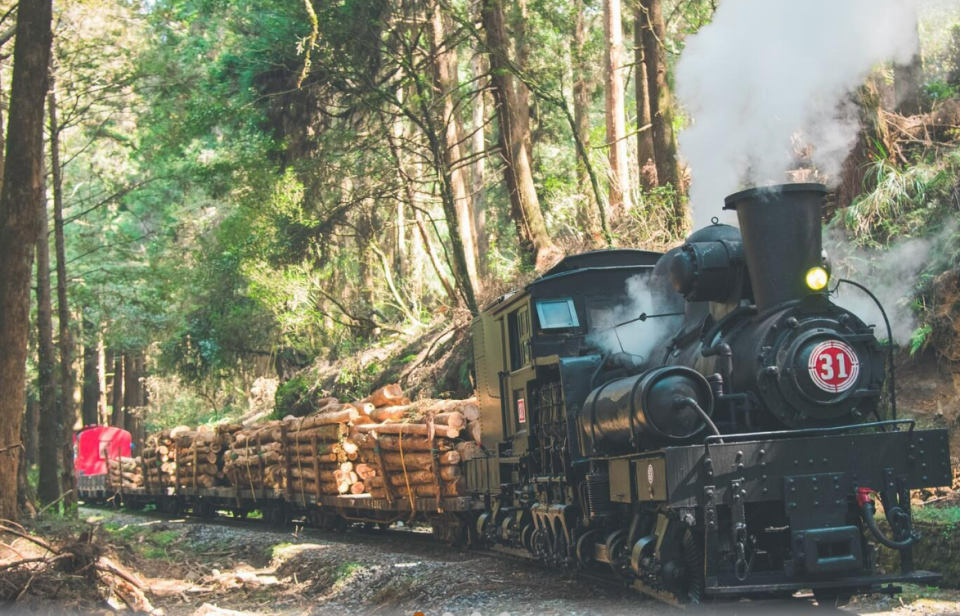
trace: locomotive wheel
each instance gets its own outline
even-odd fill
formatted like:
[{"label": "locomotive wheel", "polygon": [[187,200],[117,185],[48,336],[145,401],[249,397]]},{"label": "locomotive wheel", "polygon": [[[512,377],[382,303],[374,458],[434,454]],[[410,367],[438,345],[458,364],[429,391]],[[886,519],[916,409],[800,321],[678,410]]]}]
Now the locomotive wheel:
[{"label": "locomotive wheel", "polygon": [[587,532],[581,536],[576,545],[576,555],[579,567],[586,569],[591,569],[596,566],[595,553],[595,544],[600,534],[600,530],[596,529]]},{"label": "locomotive wheel", "polygon": [[533,531],[531,538],[531,552],[536,556],[542,558],[548,555],[549,551],[549,542],[547,532],[545,528],[540,528]]},{"label": "locomotive wheel", "polygon": [[522,546],[531,554],[535,554],[533,543],[533,537],[535,530],[533,524],[527,524],[522,528],[520,538]]},{"label": "locomotive wheel", "polygon": [[610,560],[609,566],[616,577],[621,577],[622,573],[616,564],[617,558],[626,545],[628,535],[626,529],[618,529],[609,535],[605,543],[608,557]]}]

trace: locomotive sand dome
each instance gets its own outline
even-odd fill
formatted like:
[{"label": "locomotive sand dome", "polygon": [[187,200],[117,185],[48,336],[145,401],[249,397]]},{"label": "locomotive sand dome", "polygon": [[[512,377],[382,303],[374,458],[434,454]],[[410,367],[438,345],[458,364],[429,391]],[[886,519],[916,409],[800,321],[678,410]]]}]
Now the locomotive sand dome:
[{"label": "locomotive sand dome", "polygon": [[[883,420],[884,358],[871,326],[829,300],[830,275],[820,246],[822,185],[800,184],[744,191],[726,199],[738,215],[739,227],[715,224],[692,233],[685,244],[664,254],[639,250],[608,250],[570,256],[525,288],[495,300],[472,323],[478,411],[471,401],[471,425],[482,428],[482,448],[464,439],[443,408],[409,423],[408,407],[388,407],[364,417],[350,405],[300,419],[216,435],[228,445],[193,437],[178,438],[172,478],[156,447],[143,448],[144,488],[117,485],[123,502],[212,516],[221,508],[243,515],[257,508],[276,523],[300,515],[326,528],[417,519],[432,525],[438,538],[604,577],[672,603],[788,594],[811,587],[822,604],[838,604],[854,593],[897,592],[899,583],[935,583],[939,575],[913,569],[910,490],[952,483],[947,430],[920,430],[896,416],[891,378],[891,419]],[[223,456],[227,445],[232,467],[247,469],[228,486],[205,487],[196,472],[207,465],[197,455]],[[877,568],[877,549],[899,550],[901,571],[881,575]],[[879,529],[873,497],[881,499],[889,530]],[[318,480],[339,473],[350,492]],[[349,444],[356,459],[356,472],[343,470]]]}]

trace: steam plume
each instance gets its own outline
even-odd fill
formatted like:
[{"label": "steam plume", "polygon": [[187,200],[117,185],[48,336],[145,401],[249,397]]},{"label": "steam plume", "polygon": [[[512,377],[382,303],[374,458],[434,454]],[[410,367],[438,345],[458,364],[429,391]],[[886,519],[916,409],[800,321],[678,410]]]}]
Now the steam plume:
[{"label": "steam plume", "polygon": [[[856,249],[840,231],[831,228],[824,236],[824,245],[833,266],[833,279],[848,278],[867,286],[882,304],[890,320],[894,343],[901,345],[907,345],[918,326],[918,318],[911,304],[916,293],[915,282],[926,269],[941,271],[946,267],[945,258],[946,251],[957,229],[957,223],[949,223],[938,233],[931,237],[905,239],[882,250]],[[842,285],[833,301],[857,315],[869,325],[874,325],[877,338],[883,340],[887,335],[880,311],[874,302],[863,292],[850,286]]]},{"label": "steam plume", "polygon": [[681,316],[656,317],[643,321],[636,320],[641,314],[658,315],[682,311],[684,303],[680,296],[664,285],[664,280],[650,276],[636,275],[625,281],[627,300],[623,304],[615,306],[591,316],[591,327],[597,331],[587,340],[607,354],[626,356],[636,365],[642,364],[678,330],[682,322]]},{"label": "steam plume", "polygon": [[857,135],[858,120],[849,96],[876,64],[885,61],[908,62],[919,45],[913,25],[919,0],[723,0],[712,22],[689,39],[677,67],[677,91],[694,124],[680,135],[681,152],[691,170],[693,181],[690,192],[695,228],[707,224],[712,216],[720,216],[723,197],[747,185],[782,183],[794,162],[797,134],[812,151],[812,160],[823,177],[835,178]]}]

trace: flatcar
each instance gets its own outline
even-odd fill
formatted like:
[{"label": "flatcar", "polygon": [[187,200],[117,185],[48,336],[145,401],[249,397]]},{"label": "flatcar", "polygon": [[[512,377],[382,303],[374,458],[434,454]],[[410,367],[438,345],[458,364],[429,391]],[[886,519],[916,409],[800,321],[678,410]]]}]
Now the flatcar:
[{"label": "flatcar", "polygon": [[[683,245],[664,254],[639,250],[605,250],[568,257],[524,289],[502,296],[477,315],[472,324],[476,392],[481,409],[483,455],[463,462],[469,496],[384,500],[365,495],[325,496],[279,491],[151,485],[123,494],[125,502],[151,503],[170,513],[262,510],[277,524],[301,514],[325,529],[416,518],[429,523],[444,541],[535,560],[560,570],[589,572],[674,604],[789,595],[800,589],[812,589],[821,605],[839,605],[855,594],[898,591],[902,583],[934,583],[939,575],[914,569],[912,551],[918,537],[912,525],[910,490],[952,483],[947,431],[921,428],[897,416],[891,347],[880,345],[873,325],[831,300],[831,286],[852,281],[832,281],[830,262],[822,247],[822,204],[827,188],[814,183],[746,190],[726,198],[725,208],[736,213],[738,227],[715,223],[692,234]],[[879,549],[898,550],[900,571],[882,573],[877,565]]]}]

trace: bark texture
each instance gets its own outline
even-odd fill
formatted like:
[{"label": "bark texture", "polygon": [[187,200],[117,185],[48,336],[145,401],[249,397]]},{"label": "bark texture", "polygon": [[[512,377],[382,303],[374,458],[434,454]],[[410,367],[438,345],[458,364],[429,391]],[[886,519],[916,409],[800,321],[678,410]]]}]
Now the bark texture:
[{"label": "bark texture", "polygon": [[38,230],[38,214],[42,201],[43,118],[52,40],[52,0],[31,0],[21,3],[18,10],[7,142],[7,155],[4,161],[3,184],[0,194],[0,350],[0,390],[3,394],[0,398],[0,518],[17,519],[17,483],[20,455],[20,433],[25,400],[26,359],[31,269]]},{"label": "bark texture", "polygon": [[75,377],[73,367],[73,339],[70,326],[71,318],[68,299],[63,210],[62,172],[60,158],[60,132],[58,117],[55,76],[51,75],[49,84],[48,105],[49,128],[54,207],[54,230],[57,265],[57,287],[60,363],[59,377],[62,429],[60,438],[61,456],[61,483],[64,511],[75,511],[77,502],[76,481],[73,470],[73,455],[72,438],[76,421],[75,388]]},{"label": "bark texture", "polygon": [[916,52],[906,64],[894,63],[894,87],[898,113],[907,116],[921,114],[921,88],[923,81],[923,72],[922,57],[920,52],[919,27],[917,15],[914,11],[913,20],[911,26]]},{"label": "bark texture", "polygon": [[[586,153],[590,151],[590,122],[589,113],[591,96],[595,83],[585,51],[587,39],[587,30],[584,0],[575,0],[575,7],[572,56],[573,72],[575,79],[573,86],[573,100],[575,129]],[[596,202],[592,192],[585,189],[590,185],[591,179],[588,170],[588,162],[578,147],[577,152],[577,177],[579,185],[583,188],[578,205],[578,221],[590,247],[599,247],[604,243]],[[598,207],[606,207],[602,203]]]},{"label": "bark texture", "polygon": [[634,81],[638,131],[637,136],[638,166],[641,184],[646,191],[655,187],[658,183],[651,112],[649,79],[644,50],[644,32],[645,12],[638,1],[635,5],[634,18],[634,54],[635,76]]},{"label": "bark texture", "polygon": [[666,52],[662,42],[667,39],[663,14],[662,0],[640,0],[645,19],[642,35],[649,96],[649,99],[658,182],[660,186],[671,186],[676,190],[678,197],[674,202],[673,226],[676,233],[683,228],[687,210],[680,196],[684,190],[677,154],[677,145],[673,125],[673,106],[671,90],[669,85]]},{"label": "bark texture", "polygon": [[553,242],[547,231],[534,183],[531,162],[525,143],[522,127],[530,123],[519,120],[523,114],[529,114],[529,109],[520,109],[508,54],[508,40],[505,27],[502,0],[482,0],[482,16],[490,57],[491,81],[499,126],[499,144],[504,163],[504,173],[511,204],[511,213],[516,224],[522,250],[532,257],[536,269],[540,271],[550,266],[560,255],[560,251]]},{"label": "bark texture", "polygon": [[459,113],[458,94],[459,85],[457,75],[458,60],[455,43],[449,33],[453,30],[450,18],[442,10],[439,2],[432,2],[431,7],[430,22],[432,65],[435,97],[442,102],[438,123],[443,134],[443,149],[444,163],[449,170],[451,187],[455,202],[459,235],[463,247],[467,274],[474,289],[479,291],[477,233],[474,222],[474,208],[467,173],[468,167],[460,162],[464,159],[463,126]]},{"label": "bark texture", "polygon": [[606,136],[611,177],[610,182],[610,208],[615,216],[631,208],[631,199],[625,123],[625,102],[623,72],[623,42],[621,8],[620,0],[603,0],[603,20],[605,39],[604,58]]},{"label": "bark texture", "polygon": [[87,318],[83,319],[85,339],[83,349],[83,371],[81,397],[81,417],[83,425],[94,425],[99,423],[99,409],[101,393],[100,356],[98,347],[95,341],[90,338],[94,335],[93,331],[94,326]]},{"label": "bark texture", "polygon": [[110,424],[115,427],[122,427],[125,425],[123,404],[124,398],[124,368],[123,353],[118,351],[114,353],[114,369],[112,391],[112,412]]},{"label": "bark texture", "polygon": [[57,399],[56,372],[56,351],[53,338],[52,305],[50,268],[49,233],[45,200],[41,200],[41,207],[37,212],[40,223],[39,233],[36,240],[37,270],[36,296],[37,302],[38,354],[38,380],[40,407],[39,432],[45,436],[39,440],[39,456],[38,498],[42,505],[55,502],[60,496],[59,459],[61,453],[59,436],[62,432],[62,417]]}]

